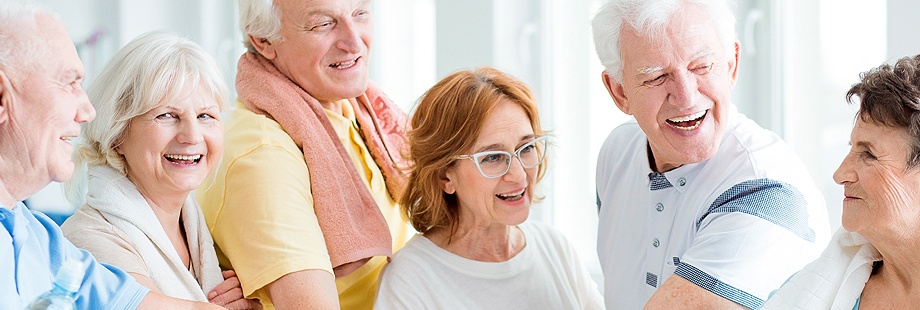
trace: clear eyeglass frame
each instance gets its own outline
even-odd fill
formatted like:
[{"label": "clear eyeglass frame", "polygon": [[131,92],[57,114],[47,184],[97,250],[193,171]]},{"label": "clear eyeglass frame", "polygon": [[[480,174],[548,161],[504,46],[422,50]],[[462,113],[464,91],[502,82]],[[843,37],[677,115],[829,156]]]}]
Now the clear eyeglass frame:
[{"label": "clear eyeglass frame", "polygon": [[[458,155],[456,159],[471,159],[479,171],[484,177],[490,179],[502,177],[510,170],[512,157],[516,157],[523,168],[527,169],[537,167],[544,161],[546,156],[549,138],[548,136],[541,136],[519,147],[513,154],[505,151],[487,151],[471,154]],[[495,169],[484,169],[481,162],[483,157],[496,156],[494,155],[504,156],[504,168],[493,171]],[[520,156],[522,152],[532,150],[537,152],[535,162],[525,163],[525,159]],[[491,173],[487,173],[486,170],[490,170]],[[501,169],[500,173],[496,172]],[[533,160],[529,158],[527,160]]]}]

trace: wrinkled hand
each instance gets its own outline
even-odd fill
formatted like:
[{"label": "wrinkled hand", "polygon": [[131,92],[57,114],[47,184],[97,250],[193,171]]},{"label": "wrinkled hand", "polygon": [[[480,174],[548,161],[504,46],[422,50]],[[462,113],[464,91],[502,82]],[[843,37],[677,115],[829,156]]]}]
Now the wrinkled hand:
[{"label": "wrinkled hand", "polygon": [[210,303],[222,306],[228,309],[262,309],[261,304],[256,301],[244,299],[240,281],[233,270],[227,270],[222,272],[222,275],[225,280],[208,293],[208,298]]}]

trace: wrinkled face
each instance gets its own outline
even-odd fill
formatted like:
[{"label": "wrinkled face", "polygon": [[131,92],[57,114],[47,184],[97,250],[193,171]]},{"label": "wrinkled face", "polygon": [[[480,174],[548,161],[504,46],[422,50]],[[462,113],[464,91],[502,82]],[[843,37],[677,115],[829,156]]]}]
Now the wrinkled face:
[{"label": "wrinkled face", "polygon": [[[532,195],[532,190],[537,172],[537,167],[525,169],[517,158],[513,158],[508,173],[498,178],[487,178],[482,175],[474,162],[468,159],[458,159],[446,172],[441,186],[447,194],[456,194],[459,204],[459,215],[461,225],[477,227],[500,227],[518,225],[528,218]],[[487,151],[502,151],[513,153],[520,147],[536,138],[528,116],[519,104],[507,100],[499,103],[487,118],[473,148],[465,151],[464,155]]]},{"label": "wrinkled face", "polygon": [[365,92],[367,86],[369,54],[373,29],[369,0],[276,0],[275,4],[281,12],[281,32],[282,38],[280,42],[270,42],[270,47],[262,52],[265,57],[271,60],[279,70],[320,102],[330,102],[356,97]]},{"label": "wrinkled face", "polygon": [[81,85],[84,69],[75,49],[63,25],[47,16],[37,16],[40,55],[25,55],[37,60],[34,68],[20,68],[21,79],[13,79],[12,94],[14,105],[8,106],[10,117],[9,121],[11,145],[21,149],[17,165],[21,165],[24,171],[23,179],[29,182],[41,180],[43,185],[53,181],[61,182],[70,178],[75,167],[71,159],[73,148],[70,141],[80,134],[80,124],[92,120],[95,116],[95,111]]},{"label": "wrinkled face", "polygon": [[123,155],[127,164],[127,176],[145,195],[180,195],[184,197],[203,182],[220,160],[223,144],[223,132],[218,103],[205,88],[200,87],[184,99],[162,105],[132,119],[124,134],[122,144],[115,149]]},{"label": "wrinkled face", "polygon": [[905,129],[890,127],[872,122],[867,122],[858,117],[851,134],[851,149],[833,176],[835,181],[844,186],[844,192],[842,224],[845,229],[860,233],[871,240],[879,237],[888,238],[915,230],[920,221],[920,168],[905,169],[909,151],[909,134]]},{"label": "wrinkled face", "polygon": [[642,130],[646,133],[655,161],[654,171],[664,172],[686,164],[704,161],[712,157],[718,149],[729,120],[730,95],[737,75],[737,41],[734,54],[727,54],[725,46],[709,16],[696,6],[687,5],[673,17],[667,27],[665,39],[661,43],[639,35],[625,23],[620,38],[623,65],[623,82],[619,84],[605,73],[604,82],[617,105],[624,113],[634,116]]}]

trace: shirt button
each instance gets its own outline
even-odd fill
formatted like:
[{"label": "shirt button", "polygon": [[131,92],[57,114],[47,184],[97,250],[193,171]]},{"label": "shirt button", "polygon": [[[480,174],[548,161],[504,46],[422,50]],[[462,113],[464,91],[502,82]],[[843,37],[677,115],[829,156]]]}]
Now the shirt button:
[{"label": "shirt button", "polygon": [[686,185],[686,179],[682,177],[678,179],[678,185],[682,187]]},{"label": "shirt button", "polygon": [[660,243],[658,239],[656,237],[653,241],[653,246],[657,248],[658,246],[659,248]]},{"label": "shirt button", "polygon": [[656,210],[659,212],[662,212],[664,209],[664,205],[662,203],[658,203],[656,206]]}]

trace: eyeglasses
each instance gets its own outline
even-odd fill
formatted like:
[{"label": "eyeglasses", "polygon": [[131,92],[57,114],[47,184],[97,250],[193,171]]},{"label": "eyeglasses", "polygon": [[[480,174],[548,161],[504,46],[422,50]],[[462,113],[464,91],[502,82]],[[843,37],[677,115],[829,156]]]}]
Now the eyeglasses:
[{"label": "eyeglasses", "polygon": [[[482,175],[486,178],[498,178],[504,175],[509,171],[511,164],[512,154],[504,151],[485,151],[469,155],[459,155],[456,159],[469,159],[473,161]],[[531,141],[518,148],[512,155],[517,158],[524,168],[533,168],[542,163],[545,158],[549,136],[542,136]]]}]

